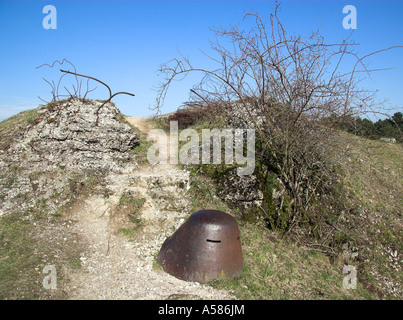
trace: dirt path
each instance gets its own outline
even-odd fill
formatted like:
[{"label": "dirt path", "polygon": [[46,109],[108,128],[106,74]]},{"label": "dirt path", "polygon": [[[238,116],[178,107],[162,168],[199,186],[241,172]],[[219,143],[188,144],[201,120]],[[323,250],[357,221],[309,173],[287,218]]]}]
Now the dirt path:
[{"label": "dirt path", "polygon": [[[209,286],[180,280],[153,266],[155,262],[155,257],[163,242],[187,218],[186,209],[189,201],[186,197],[186,192],[189,187],[189,178],[188,173],[173,165],[168,164],[164,165],[159,164],[153,167],[147,165],[130,167],[124,174],[110,174],[107,178],[108,183],[106,196],[104,187],[93,194],[74,209],[72,218],[76,220],[76,232],[86,241],[88,250],[80,257],[81,269],[70,271],[69,276],[70,283],[68,295],[72,299],[218,299],[234,299],[228,292],[216,290]],[[143,199],[144,203],[139,213],[141,226],[132,241],[119,230],[128,225],[127,215],[119,214],[119,204],[123,196],[139,199]],[[144,132],[151,130],[153,126],[144,119],[127,117],[129,122]]]},{"label": "dirt path", "polygon": [[151,123],[142,118],[132,117],[127,116],[125,119],[132,125],[137,128],[141,131],[145,133],[148,133],[151,129],[152,131],[153,127]]}]

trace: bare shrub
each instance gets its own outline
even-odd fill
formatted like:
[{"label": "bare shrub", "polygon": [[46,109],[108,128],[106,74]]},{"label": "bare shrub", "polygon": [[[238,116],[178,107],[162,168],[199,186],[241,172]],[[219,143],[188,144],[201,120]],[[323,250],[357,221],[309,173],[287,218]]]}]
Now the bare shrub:
[{"label": "bare shrub", "polygon": [[167,120],[168,122],[173,121],[178,121],[178,129],[184,129],[196,124],[199,122],[211,117],[211,115],[220,107],[216,105],[208,105],[204,107],[197,105],[191,104],[187,104],[185,108],[179,109],[173,114],[168,117]]},{"label": "bare shrub", "polygon": [[[369,69],[366,59],[373,55],[396,47],[382,49],[360,57],[356,51],[357,45],[350,37],[338,43],[328,43],[318,31],[304,37],[289,34],[278,17],[279,7],[277,4],[268,22],[256,13],[245,13],[245,19],[252,19],[254,23],[250,29],[244,30],[237,26],[213,29],[216,40],[211,46],[217,57],[210,57],[218,66],[213,70],[193,66],[187,58],[181,57],[163,64],[159,70],[165,77],[159,89],[155,107],[157,113],[162,106],[170,86],[175,80],[182,79],[190,73],[202,73],[203,79],[192,89],[191,102],[202,106],[219,105],[231,124],[255,129],[257,137],[256,151],[258,159],[257,174],[261,177],[267,205],[261,209],[269,224],[274,228],[278,227],[287,232],[299,225],[308,226],[310,235],[321,237],[330,234],[338,228],[331,217],[345,210],[342,198],[343,189],[339,184],[338,158],[343,152],[341,141],[336,126],[340,119],[350,119],[362,114],[379,110],[381,104],[377,102],[375,92],[360,87],[360,82],[378,69]],[[273,199],[273,191],[280,194],[279,198]],[[271,179],[273,173],[276,179]]]}]

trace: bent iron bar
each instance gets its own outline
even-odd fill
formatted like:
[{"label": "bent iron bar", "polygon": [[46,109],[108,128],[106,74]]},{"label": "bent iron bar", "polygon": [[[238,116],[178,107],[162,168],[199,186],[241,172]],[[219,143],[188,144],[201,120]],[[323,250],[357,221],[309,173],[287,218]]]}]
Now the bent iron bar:
[{"label": "bent iron bar", "polygon": [[119,94],[124,94],[132,96],[136,96],[134,94],[126,92],[119,92],[112,94],[112,92],[109,86],[100,80],[93,77],[80,74],[73,72],[60,69],[60,71],[65,73],[87,78],[98,82],[106,86],[109,91],[109,97],[98,109],[96,113],[97,117],[96,123],[96,127],[98,124],[99,116],[99,112],[103,106],[107,103],[111,101],[112,98]]}]

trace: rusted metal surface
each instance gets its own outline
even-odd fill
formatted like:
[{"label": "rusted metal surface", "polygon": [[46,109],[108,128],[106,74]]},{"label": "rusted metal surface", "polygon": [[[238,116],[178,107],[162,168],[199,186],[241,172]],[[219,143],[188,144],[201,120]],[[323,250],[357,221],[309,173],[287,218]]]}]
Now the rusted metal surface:
[{"label": "rusted metal surface", "polygon": [[166,239],[161,248],[157,260],[166,272],[180,279],[188,281],[196,281],[201,283],[205,283],[218,278],[232,279],[238,277],[242,271],[243,263],[240,239],[240,234],[237,222],[233,217],[226,213],[215,210],[202,210],[192,214],[185,223],[181,225],[175,233],[170,237]]}]

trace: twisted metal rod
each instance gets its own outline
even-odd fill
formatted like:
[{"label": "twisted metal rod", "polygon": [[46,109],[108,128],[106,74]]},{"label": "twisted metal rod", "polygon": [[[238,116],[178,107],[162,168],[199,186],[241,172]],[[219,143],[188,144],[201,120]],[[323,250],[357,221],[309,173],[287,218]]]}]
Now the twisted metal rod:
[{"label": "twisted metal rod", "polygon": [[77,76],[83,77],[94,80],[104,85],[108,89],[109,93],[109,99],[108,99],[98,108],[96,113],[97,115],[96,125],[98,125],[99,116],[99,112],[103,106],[107,103],[111,101],[111,99],[117,95],[122,94],[130,95],[131,96],[135,96],[134,94],[127,92],[119,92],[112,94],[112,91],[108,85],[100,80],[96,78],[90,76],[79,74],[75,72],[68,71],[60,69],[60,71],[65,73],[67,74],[71,74]]}]

